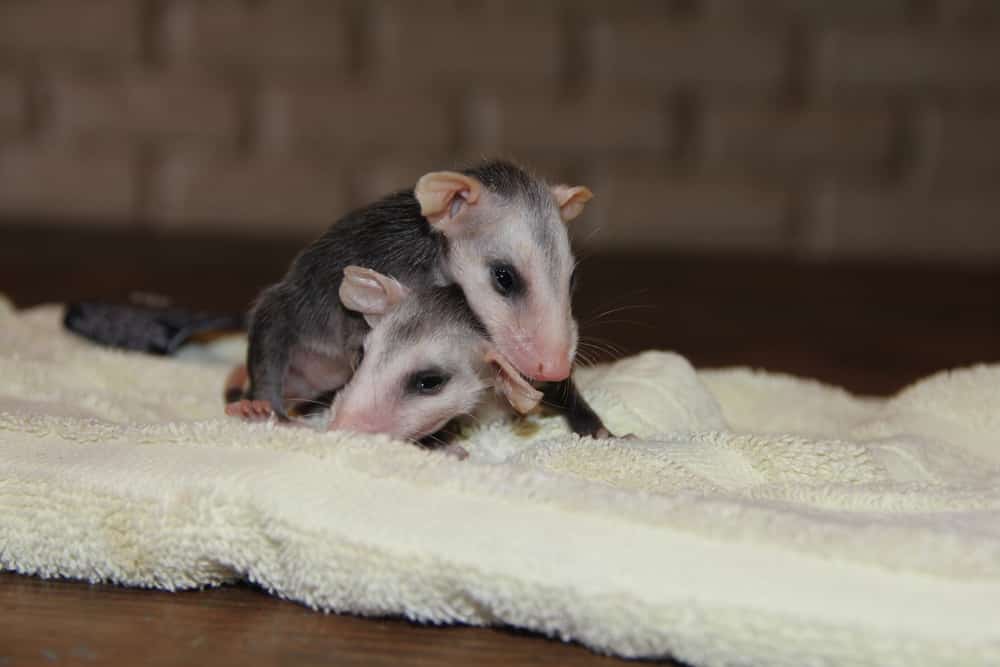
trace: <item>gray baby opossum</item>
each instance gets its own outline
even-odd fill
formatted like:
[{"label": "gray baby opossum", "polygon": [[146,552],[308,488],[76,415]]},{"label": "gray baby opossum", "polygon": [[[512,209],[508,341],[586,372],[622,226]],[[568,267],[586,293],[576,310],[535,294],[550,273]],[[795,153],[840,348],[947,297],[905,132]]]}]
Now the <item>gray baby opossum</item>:
[{"label": "gray baby opossum", "polygon": [[347,265],[364,266],[418,290],[457,284],[496,347],[497,355],[530,380],[550,383],[544,386],[545,400],[564,413],[575,433],[605,437],[609,433],[578,392],[570,376],[578,335],[570,304],[574,265],[565,224],[577,216],[592,196],[588,188],[545,184],[512,164],[495,160],[460,172],[432,172],[420,178],[414,190],[396,193],[345,216],[295,258],[284,279],[262,292],[251,314],[247,363],[250,384],[243,400],[226,407],[228,413],[259,417],[261,405],[287,420],[286,405],[309,401],[344,386],[352,375],[369,328],[363,317],[344,308],[337,294]]},{"label": "gray baby opossum", "polygon": [[499,354],[482,323],[469,306],[460,288],[455,285],[412,291],[394,279],[371,270],[352,266],[346,268],[339,292],[344,307],[362,314],[372,328],[365,339],[363,358],[349,382],[337,393],[332,405],[330,429],[387,434],[397,438],[418,441],[439,431],[452,419],[472,412],[482,401],[482,393],[492,385],[518,412],[525,413],[535,408],[543,396]]}]

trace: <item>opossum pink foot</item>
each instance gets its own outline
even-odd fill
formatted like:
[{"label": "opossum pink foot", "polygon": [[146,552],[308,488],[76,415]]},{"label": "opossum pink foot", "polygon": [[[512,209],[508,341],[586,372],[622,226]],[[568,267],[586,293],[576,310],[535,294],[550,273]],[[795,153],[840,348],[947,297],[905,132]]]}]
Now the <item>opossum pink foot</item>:
[{"label": "opossum pink foot", "polygon": [[226,414],[232,416],[239,417],[248,421],[260,421],[268,419],[273,412],[271,406],[267,401],[259,400],[251,400],[246,399],[235,402],[226,405]]}]

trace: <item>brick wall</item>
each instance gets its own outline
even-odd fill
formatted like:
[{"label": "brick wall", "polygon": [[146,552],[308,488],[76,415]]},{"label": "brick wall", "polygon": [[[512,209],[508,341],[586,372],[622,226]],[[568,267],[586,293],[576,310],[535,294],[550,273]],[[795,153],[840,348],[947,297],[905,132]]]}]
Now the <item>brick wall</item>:
[{"label": "brick wall", "polygon": [[493,154],[515,157],[551,179],[586,183],[598,196],[575,228],[580,242],[596,247],[668,248],[779,253],[813,258],[848,257],[996,261],[1000,256],[1000,3],[996,0],[380,0],[0,0],[0,221],[34,220],[271,235],[311,236],[348,208],[414,181],[422,172]]}]

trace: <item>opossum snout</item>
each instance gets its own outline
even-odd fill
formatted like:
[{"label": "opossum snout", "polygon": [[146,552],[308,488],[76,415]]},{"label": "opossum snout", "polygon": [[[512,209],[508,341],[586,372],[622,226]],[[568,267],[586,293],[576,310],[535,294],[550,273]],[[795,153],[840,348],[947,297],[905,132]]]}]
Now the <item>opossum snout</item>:
[{"label": "opossum snout", "polygon": [[576,324],[568,314],[565,318],[544,320],[544,316],[540,315],[532,318],[519,318],[506,334],[498,337],[501,350],[522,376],[531,380],[551,382],[566,380],[570,375],[576,350],[577,336]]},{"label": "opossum snout", "polygon": [[360,414],[356,415],[338,412],[329,425],[329,430],[346,430],[361,433],[382,433],[389,432],[388,425],[383,420]]}]

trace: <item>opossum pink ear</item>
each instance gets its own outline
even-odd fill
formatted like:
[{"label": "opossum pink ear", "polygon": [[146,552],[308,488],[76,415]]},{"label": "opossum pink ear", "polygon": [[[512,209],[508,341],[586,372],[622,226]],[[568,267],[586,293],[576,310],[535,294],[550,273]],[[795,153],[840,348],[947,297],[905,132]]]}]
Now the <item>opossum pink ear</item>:
[{"label": "opossum pink ear", "polygon": [[474,178],[457,172],[443,171],[425,174],[417,182],[414,193],[421,207],[421,213],[435,229],[447,235],[459,231],[455,221],[463,206],[478,202],[482,186],[480,182]]},{"label": "opossum pink ear", "polygon": [[587,187],[579,186],[556,185],[551,188],[552,192],[556,199],[559,207],[561,217],[564,222],[568,222],[574,219],[583,211],[585,204],[593,198],[593,194]]},{"label": "opossum pink ear", "polygon": [[497,390],[502,393],[515,410],[523,414],[529,412],[535,408],[542,398],[543,394],[532,386],[500,353],[490,347],[486,352],[485,359],[488,363],[494,364],[497,368],[497,372],[495,384]]},{"label": "opossum pink ear", "polygon": [[340,299],[345,308],[363,314],[369,325],[374,326],[379,319],[391,310],[408,295],[409,290],[396,280],[370,269],[356,266],[349,266],[344,269],[343,279],[339,289]]}]

